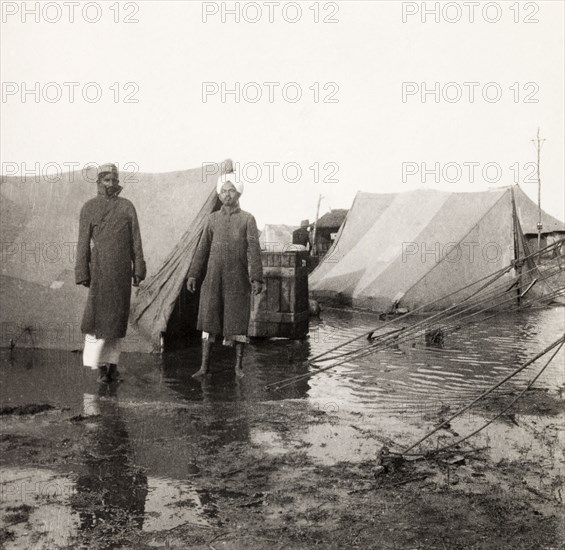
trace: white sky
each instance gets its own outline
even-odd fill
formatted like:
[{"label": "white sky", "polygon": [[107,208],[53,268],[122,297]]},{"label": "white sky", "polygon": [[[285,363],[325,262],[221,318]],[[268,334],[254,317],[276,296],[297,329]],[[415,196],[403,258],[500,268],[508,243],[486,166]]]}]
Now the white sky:
[{"label": "white sky", "polygon": [[[468,23],[468,8],[460,1],[461,21],[435,23],[431,14],[423,24],[419,13],[402,22],[403,1],[339,1],[335,24],[314,23],[313,1],[301,1],[302,17],[294,25],[283,20],[280,6],[274,8],[275,23],[268,20],[268,8],[262,1],[263,18],[255,24],[229,16],[224,24],[219,13],[203,22],[201,1],[145,1],[132,3],[99,2],[101,20],[88,24],[81,14],[84,2],[76,9],[75,23],[68,22],[69,7],[62,1],[60,21],[49,23],[44,18],[58,19],[55,3],[35,21],[32,14],[22,23],[22,2],[2,2],[1,75],[5,92],[15,88],[19,92],[2,98],[1,154],[4,173],[23,163],[33,171],[35,164],[105,162],[136,163],[143,172],[182,170],[229,157],[249,168],[247,176],[255,177],[251,162],[263,166],[262,179],[248,184],[241,205],[256,216],[259,227],[266,223],[298,224],[302,218],[314,218],[317,195],[323,193],[322,213],[330,208],[349,208],[356,191],[389,192],[425,187],[470,192],[518,182],[529,196],[537,201],[537,184],[526,164],[535,161],[534,136],[538,126],[546,139],[542,153],[542,208],[564,219],[564,2],[553,2],[492,2],[487,15],[492,19],[500,9],[500,21],[488,24],[481,15],[485,2],[476,8],[475,23]],[[220,101],[219,93],[202,102],[202,82],[235,84],[278,82],[273,103],[269,103],[267,87],[260,102]],[[403,183],[402,163],[426,163],[431,169],[435,163],[479,163],[474,182],[469,181],[465,166],[458,181],[411,175]],[[434,101],[430,94],[424,104],[418,94],[402,101],[402,82],[458,84],[464,93],[460,102]],[[21,97],[22,82],[32,89],[34,83],[57,82],[65,94],[57,103]],[[311,85],[337,83],[336,103],[315,102]],[[303,97],[293,104],[282,100],[281,87],[288,82],[299,82]],[[81,92],[85,83],[94,81],[102,88],[102,99],[91,104],[82,99]],[[281,166],[294,161],[302,167],[302,178],[296,184],[284,180]],[[327,163],[338,165],[337,183],[314,182],[313,163],[320,163],[320,176],[331,176]],[[491,104],[481,97],[484,84],[493,82],[503,90],[500,100]],[[486,182],[481,174],[487,162],[500,167],[499,181]],[[127,82],[136,82],[138,103],[123,103],[124,89]],[[78,82],[76,101],[69,103],[64,82]],[[463,82],[477,82],[475,102],[469,103]],[[329,16],[335,3],[317,2],[321,18]],[[115,104],[110,87],[117,81],[123,93]],[[139,23],[114,23],[114,16],[133,16]],[[278,163],[273,184],[269,182],[267,163]],[[524,103],[525,96],[533,90],[538,103]],[[422,2],[404,3],[404,9],[422,8]],[[235,2],[216,2],[216,7],[235,8]],[[457,7],[453,1],[446,16],[454,19]],[[446,177],[458,180],[452,165]],[[509,87],[518,82],[519,99]],[[523,23],[527,17],[540,20],[536,23]],[[487,173],[496,181],[495,167]],[[445,91],[455,94],[455,85]]]}]

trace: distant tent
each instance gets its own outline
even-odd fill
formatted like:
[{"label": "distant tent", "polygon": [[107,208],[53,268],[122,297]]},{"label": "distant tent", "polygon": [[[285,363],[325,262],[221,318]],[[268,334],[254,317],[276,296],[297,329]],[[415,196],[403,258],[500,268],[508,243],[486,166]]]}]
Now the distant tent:
[{"label": "distant tent", "polygon": [[[91,174],[72,172],[59,177],[37,181],[33,177],[3,177],[1,186],[0,235],[2,243],[2,258],[0,278],[1,326],[0,347],[9,346],[12,339],[18,345],[45,348],[73,349],[82,348],[80,324],[87,295],[86,288],[75,285],[74,276],[75,251],[78,234],[78,217],[82,205],[96,194],[96,185]],[[178,299],[207,215],[218,207],[215,189],[218,173],[207,175],[208,170],[201,168],[160,174],[121,173],[122,196],[132,201],[138,213],[148,276],[139,289],[133,291],[130,324],[124,350],[147,352],[159,349],[161,333],[167,331],[167,324]]]},{"label": "distant tent", "polygon": [[268,250],[272,252],[281,252],[287,249],[292,243],[292,232],[298,228],[298,226],[283,225],[270,224],[266,224],[260,234],[260,245],[263,250]]},{"label": "distant tent", "polygon": [[[319,300],[381,312],[389,311],[395,306],[413,309],[432,302],[509,264],[514,257],[514,230],[512,196],[514,192],[517,216],[521,225],[528,227],[537,222],[538,208],[517,185],[486,192],[466,193],[452,193],[434,190],[421,190],[392,194],[358,193],[333,245],[322,262],[310,276],[309,282],[311,294]],[[565,231],[565,224],[542,212],[544,230],[550,232]],[[434,304],[434,309],[441,309],[463,298],[464,293]]]}]

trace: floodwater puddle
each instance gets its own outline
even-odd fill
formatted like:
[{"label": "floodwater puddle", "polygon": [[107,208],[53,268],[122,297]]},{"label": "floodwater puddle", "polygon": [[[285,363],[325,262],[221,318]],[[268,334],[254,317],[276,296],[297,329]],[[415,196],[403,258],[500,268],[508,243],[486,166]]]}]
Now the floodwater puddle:
[{"label": "floodwater puddle", "polygon": [[68,546],[78,531],[80,524],[78,515],[71,510],[70,500],[74,492],[74,481],[69,477],[48,469],[30,468],[3,468],[0,472],[1,493],[0,504],[0,524],[3,534],[3,548],[7,550],[27,548],[37,550],[47,550]]},{"label": "floodwater puddle", "polygon": [[207,495],[202,496],[201,492],[188,483],[183,483],[176,480],[157,478],[148,478],[148,492],[145,504],[145,510],[143,526],[143,532],[154,532],[173,529],[181,525],[188,523],[195,525],[210,526],[210,519],[217,516],[217,510]]},{"label": "floodwater puddle", "polygon": [[[71,546],[80,530],[96,529],[97,525],[123,526],[130,520],[135,521],[137,526],[148,533],[174,529],[178,526],[188,524],[205,527],[211,525],[210,520],[217,516],[217,509],[208,491],[196,490],[191,484],[169,479],[148,477],[143,502],[138,506],[132,504],[130,488],[117,488],[112,492],[107,488],[96,493],[95,498],[84,498],[85,480],[73,475],[64,475],[44,468],[2,468],[0,476],[0,527],[8,534],[3,541],[5,549],[17,548],[50,549]],[[123,499],[120,506],[115,506],[118,492]]]},{"label": "floodwater puddle", "polygon": [[272,456],[277,456],[284,455],[288,450],[283,439],[279,433],[262,429],[255,429],[251,431],[250,437],[251,443],[262,447],[266,453]]}]

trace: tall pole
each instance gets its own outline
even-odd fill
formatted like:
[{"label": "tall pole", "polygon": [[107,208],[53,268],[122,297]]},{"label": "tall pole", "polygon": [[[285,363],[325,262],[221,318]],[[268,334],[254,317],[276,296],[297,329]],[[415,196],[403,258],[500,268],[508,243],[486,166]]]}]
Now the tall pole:
[{"label": "tall pole", "polygon": [[321,194],[320,194],[318,199],[317,206],[316,215],[314,224],[313,235],[313,247],[312,245],[313,250],[313,254],[315,257],[318,253],[317,240],[317,222],[318,222],[320,206],[322,198],[323,198]]},{"label": "tall pole", "polygon": [[517,305],[519,306],[521,301],[522,285],[522,276],[521,278],[523,260],[522,260],[520,247],[521,227],[519,230],[519,223],[516,208],[514,191],[511,187],[512,216],[513,224],[514,257],[514,266],[517,282],[516,293],[517,291]]},{"label": "tall pole", "polygon": [[536,147],[537,153],[537,168],[538,190],[538,221],[537,225],[538,237],[537,242],[538,248],[538,252],[541,248],[541,234],[543,227],[541,216],[541,187],[540,164],[541,148],[545,139],[540,139],[540,129],[538,126],[536,139],[532,141]]}]

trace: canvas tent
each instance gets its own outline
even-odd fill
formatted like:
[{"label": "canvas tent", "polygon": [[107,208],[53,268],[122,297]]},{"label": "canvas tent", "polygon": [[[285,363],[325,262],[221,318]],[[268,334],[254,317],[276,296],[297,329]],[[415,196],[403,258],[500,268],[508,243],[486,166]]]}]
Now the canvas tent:
[{"label": "canvas tent", "polygon": [[[58,178],[3,177],[1,187],[0,234],[2,253],[0,280],[1,324],[0,346],[4,347],[15,341],[17,346],[32,346],[42,348],[79,349],[83,346],[80,324],[88,290],[74,283],[75,252],[78,233],[78,217],[82,205],[96,194],[95,174],[83,171],[67,173]],[[138,213],[147,268],[147,278],[138,290],[133,290],[129,330],[124,343],[126,351],[152,352],[159,349],[161,333],[167,330],[167,325],[180,293],[207,215],[218,207],[215,185],[223,162],[214,173],[208,167],[158,174],[121,172],[122,196],[132,201]]]},{"label": "canvas tent", "polygon": [[261,249],[273,252],[281,252],[287,250],[292,243],[292,232],[298,228],[298,226],[294,226],[278,224],[266,224],[260,234],[260,241]]},{"label": "canvas tent", "polygon": [[[515,228],[512,197],[515,196],[516,212],[519,223],[529,227],[537,222],[538,208],[517,185],[486,192],[464,193],[452,193],[434,190],[417,190],[403,193],[385,194],[358,193],[333,245],[322,262],[311,275],[309,281],[311,294],[319,300],[381,312],[388,312],[395,306],[413,309],[432,302],[509,264],[514,257]],[[543,229],[548,232],[564,231],[564,223],[542,212]],[[463,294],[435,303],[432,309],[442,309],[463,298]]]}]

